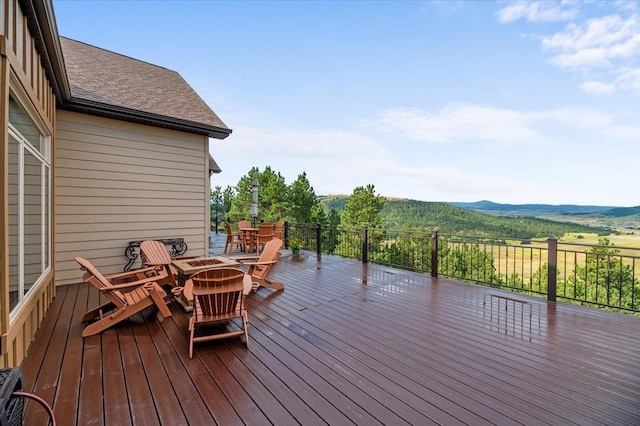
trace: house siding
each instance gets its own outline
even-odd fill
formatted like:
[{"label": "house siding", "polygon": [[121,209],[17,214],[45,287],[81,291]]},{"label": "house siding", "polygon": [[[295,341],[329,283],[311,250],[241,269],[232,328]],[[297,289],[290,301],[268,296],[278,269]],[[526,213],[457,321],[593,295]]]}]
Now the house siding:
[{"label": "house siding", "polygon": [[[26,355],[29,346],[55,294],[53,269],[45,274],[21,306],[10,320],[9,288],[16,282],[9,275],[9,245],[11,240],[15,244],[15,236],[9,236],[9,201],[10,197],[8,184],[10,172],[9,168],[8,121],[8,93],[10,88],[19,95],[22,102],[46,129],[46,134],[55,135],[55,127],[56,101],[53,89],[47,78],[34,38],[28,29],[27,20],[18,0],[0,0],[0,102],[3,113],[0,117],[0,127],[4,135],[0,139],[0,228],[3,237],[0,246],[0,368],[15,366],[20,364]],[[30,235],[25,235],[25,240],[28,247]],[[55,147],[55,137],[50,141]]]},{"label": "house siding", "polygon": [[91,260],[104,274],[120,273],[128,260],[124,254],[129,241],[136,240],[183,237],[188,246],[187,254],[204,255],[208,250],[209,183],[208,174],[208,137],[65,111],[58,111],[56,127],[55,168],[55,227],[56,231],[55,252],[56,285],[80,282],[82,275],[73,257],[81,256]]}]

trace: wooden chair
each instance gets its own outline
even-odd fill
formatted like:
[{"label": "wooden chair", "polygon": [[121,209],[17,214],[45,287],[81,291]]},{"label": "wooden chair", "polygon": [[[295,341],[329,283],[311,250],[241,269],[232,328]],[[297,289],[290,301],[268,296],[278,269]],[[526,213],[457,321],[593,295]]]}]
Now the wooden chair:
[{"label": "wooden chair", "polygon": [[270,279],[269,275],[274,265],[278,262],[279,256],[279,252],[283,243],[281,239],[274,238],[267,243],[259,257],[238,257],[233,259],[244,265],[250,266],[247,273],[251,278],[252,284],[252,290],[256,291],[260,286],[274,289],[278,291],[284,290],[284,284]]},{"label": "wooden chair", "polygon": [[247,228],[251,228],[252,226],[251,221],[247,220],[242,220],[238,222],[238,225],[239,229]]},{"label": "wooden chair", "polygon": [[158,282],[159,285],[171,284],[172,288],[179,285],[178,278],[178,273],[175,267],[171,264],[172,260],[197,258],[199,256],[185,256],[171,257],[165,246],[161,241],[151,240],[147,240],[140,243],[140,249],[142,260],[146,266],[160,266],[168,273],[166,278]]},{"label": "wooden chair", "polygon": [[244,245],[245,251],[253,251],[255,241],[253,240],[254,234],[250,232],[243,232],[244,229],[252,228],[252,223],[248,220],[240,220],[238,223],[238,228],[241,235],[241,239],[244,241]]},{"label": "wooden chair", "polygon": [[[245,274],[242,270],[235,268],[218,268],[199,272],[191,277],[194,306],[193,313],[189,322],[190,340],[189,353],[190,359],[193,354],[193,346],[195,342],[206,341],[244,335],[246,348],[249,348],[248,323],[248,316],[244,305],[243,284]],[[196,326],[206,323],[228,321],[235,318],[240,318],[243,326],[239,329],[230,329],[233,325],[229,323],[223,332],[215,334],[207,334],[200,336],[195,336]]]},{"label": "wooden chair", "polygon": [[227,253],[227,247],[229,247],[229,255],[231,255],[233,249],[234,243],[238,249],[239,248],[244,251],[245,240],[244,240],[241,232],[233,232],[231,226],[230,222],[225,222],[225,227],[227,235],[224,252]]},{"label": "wooden chair", "polygon": [[256,241],[255,241],[257,253],[260,254],[260,246],[264,247],[267,242],[271,241],[274,237],[274,227],[273,223],[266,222],[259,224],[258,231],[256,235]]},{"label": "wooden chair", "polygon": [[274,226],[274,238],[278,238],[279,239],[284,240],[283,235],[283,230],[284,222],[281,220],[280,220],[276,222]]},{"label": "wooden chair", "polygon": [[85,272],[83,278],[84,282],[92,284],[109,302],[87,312],[82,318],[82,322],[98,319],[97,321],[85,327],[82,333],[82,337],[94,335],[126,319],[148,307],[155,305],[158,309],[158,317],[160,321],[172,315],[165,302],[166,293],[156,282],[166,278],[166,272],[156,267],[151,267],[105,277],[87,260],[77,256],[75,260]]}]

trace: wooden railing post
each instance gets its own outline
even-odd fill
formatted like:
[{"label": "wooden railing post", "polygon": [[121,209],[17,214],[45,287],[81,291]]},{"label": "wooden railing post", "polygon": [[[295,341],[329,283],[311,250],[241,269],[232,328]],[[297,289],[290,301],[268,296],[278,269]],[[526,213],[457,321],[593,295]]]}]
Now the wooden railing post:
[{"label": "wooden railing post", "polygon": [[321,239],[322,233],[321,224],[317,222],[316,229],[316,248],[317,260],[319,261],[321,260],[322,248]]},{"label": "wooden railing post", "polygon": [[368,261],[368,226],[367,228],[366,226],[362,228],[362,263],[367,265]]},{"label": "wooden railing post", "polygon": [[287,249],[289,248],[289,238],[290,230],[289,228],[290,226],[288,221],[285,221],[283,227],[283,228],[284,248]]},{"label": "wooden railing post", "polygon": [[431,234],[431,277],[438,278],[438,231],[433,230]]},{"label": "wooden railing post", "polygon": [[556,302],[557,286],[557,245],[558,241],[557,238],[548,238],[548,281],[547,300],[552,302]]}]

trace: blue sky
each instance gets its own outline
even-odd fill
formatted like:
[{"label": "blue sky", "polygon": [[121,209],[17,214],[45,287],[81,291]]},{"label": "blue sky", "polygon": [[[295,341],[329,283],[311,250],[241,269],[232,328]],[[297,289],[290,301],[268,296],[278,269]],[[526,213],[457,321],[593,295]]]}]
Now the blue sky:
[{"label": "blue sky", "polygon": [[212,178],[212,186],[234,186],[251,168],[271,166],[290,183],[305,171],[317,194],[350,194],[356,186],[374,184],[378,194],[428,201],[477,201],[483,199],[504,203],[589,204],[627,206],[640,204],[640,1],[100,1],[53,0],[60,35],[178,71],[234,132],[225,141],[211,140],[210,151],[223,171]]}]

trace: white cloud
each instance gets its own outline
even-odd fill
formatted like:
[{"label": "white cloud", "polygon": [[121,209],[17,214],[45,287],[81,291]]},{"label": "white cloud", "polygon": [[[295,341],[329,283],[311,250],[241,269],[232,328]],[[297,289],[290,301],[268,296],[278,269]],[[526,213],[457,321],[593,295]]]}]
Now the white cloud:
[{"label": "white cloud", "polygon": [[392,131],[404,134],[414,140],[436,143],[459,142],[471,142],[480,141],[501,144],[510,144],[526,142],[540,139],[540,135],[530,127],[527,115],[516,111],[506,109],[485,107],[476,105],[463,104],[446,107],[436,114],[430,114],[417,109],[395,109],[383,111],[380,125],[384,126],[383,130]]},{"label": "white cloud", "polygon": [[552,59],[553,64],[562,68],[609,67],[613,65],[613,61],[631,58],[640,53],[640,29],[637,16],[633,15],[626,19],[616,15],[588,20],[584,25],[569,24],[565,31],[541,39],[543,48],[555,55]]},{"label": "white cloud", "polygon": [[587,93],[599,95],[608,95],[614,93],[616,89],[615,85],[611,84],[604,83],[597,81],[586,81],[581,84],[580,88]]},{"label": "white cloud", "polygon": [[334,131],[318,130],[300,131],[268,128],[250,127],[246,126],[234,129],[233,147],[241,151],[258,152],[262,155],[280,155],[292,157],[332,157],[337,156],[349,158],[363,152],[365,156],[385,156],[388,151],[376,142],[364,136],[344,131]]},{"label": "white cloud", "polygon": [[640,68],[633,69],[625,69],[621,70],[616,82],[620,88],[627,90],[635,91],[638,94],[640,94]]},{"label": "white cloud", "polygon": [[[640,62],[640,19],[637,13],[638,1],[539,1],[534,2],[513,2],[499,10],[496,16],[500,23],[512,23],[522,18],[530,22],[570,21],[563,29],[550,34],[537,34],[543,50],[550,55],[550,63],[557,67],[578,74],[580,88],[589,94],[604,95],[629,89],[639,94],[640,83],[635,70]],[[548,25],[543,28],[553,28]]]},{"label": "white cloud", "polygon": [[[573,107],[553,110],[525,112],[467,104],[446,107],[436,114],[432,114],[416,109],[394,109],[381,112],[382,118],[377,124],[379,131],[391,132],[418,142],[470,144],[469,147],[479,144],[507,146],[546,142],[553,140],[551,135],[542,130],[548,126],[560,126],[566,129],[587,129],[591,132],[596,132],[604,137],[625,140],[637,139],[640,134],[640,126],[628,126],[616,123],[612,114],[591,108]],[[598,82],[592,82],[585,90],[605,92],[614,88]]]},{"label": "white cloud", "polygon": [[510,23],[520,19],[524,19],[530,22],[544,22],[567,21],[572,19],[577,15],[578,11],[573,2],[569,3],[556,3],[549,1],[516,1],[504,7],[497,12],[498,21],[502,23]]},{"label": "white cloud", "polygon": [[389,174],[396,178],[400,177],[409,181],[413,185],[429,192],[443,194],[455,194],[467,197],[486,192],[490,190],[496,193],[510,194],[528,191],[530,189],[528,185],[513,181],[506,181],[500,177],[492,177],[485,172],[479,173],[471,173],[458,167],[444,166],[413,168],[408,168],[396,166],[389,169]]},{"label": "white cloud", "polygon": [[640,126],[635,126],[616,123],[613,115],[609,113],[588,108],[578,107],[573,108],[566,108],[537,113],[533,114],[532,120],[539,121],[554,121],[568,127],[570,131],[576,132],[581,129],[587,131],[591,134],[600,134],[603,140],[617,140],[631,142],[636,142],[640,137]]}]

